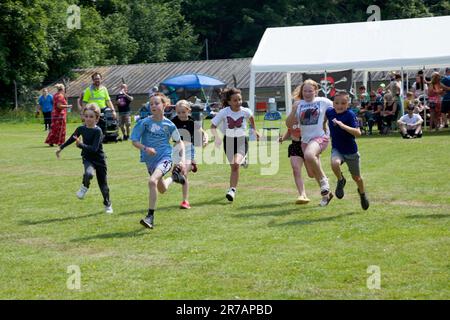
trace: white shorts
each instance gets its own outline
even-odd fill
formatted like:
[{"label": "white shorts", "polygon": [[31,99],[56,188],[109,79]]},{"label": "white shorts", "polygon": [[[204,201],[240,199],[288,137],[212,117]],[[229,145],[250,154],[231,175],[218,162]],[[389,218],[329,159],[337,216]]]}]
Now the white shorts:
[{"label": "white shorts", "polygon": [[167,160],[163,160],[157,163],[156,166],[152,166],[148,164],[147,165],[147,169],[150,176],[154,173],[156,169],[160,170],[163,174],[163,176],[165,175],[171,170],[172,166],[172,162],[173,161],[165,159]]}]

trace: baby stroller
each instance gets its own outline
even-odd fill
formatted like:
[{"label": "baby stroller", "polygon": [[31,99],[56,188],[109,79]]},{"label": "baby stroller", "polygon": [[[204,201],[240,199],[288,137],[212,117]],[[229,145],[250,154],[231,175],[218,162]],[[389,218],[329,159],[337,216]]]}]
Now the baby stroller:
[{"label": "baby stroller", "polygon": [[118,142],[119,140],[119,128],[117,119],[114,118],[113,115],[112,109],[108,107],[104,108],[102,111],[99,122],[99,126],[102,130],[104,136],[103,143],[114,142]]}]

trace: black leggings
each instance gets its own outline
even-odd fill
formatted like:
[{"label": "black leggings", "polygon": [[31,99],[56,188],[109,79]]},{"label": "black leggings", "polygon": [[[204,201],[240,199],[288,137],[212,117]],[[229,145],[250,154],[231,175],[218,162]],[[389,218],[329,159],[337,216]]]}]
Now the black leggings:
[{"label": "black leggings", "polygon": [[50,129],[51,125],[51,121],[52,117],[51,116],[51,112],[43,112],[44,121],[45,129]]},{"label": "black leggings", "polygon": [[89,188],[90,183],[95,173],[96,175],[98,184],[104,199],[103,204],[106,206],[111,204],[109,197],[109,188],[107,184],[107,170],[106,163],[94,163],[87,160],[83,159],[83,163],[85,170],[83,177],[83,185],[87,188]]}]

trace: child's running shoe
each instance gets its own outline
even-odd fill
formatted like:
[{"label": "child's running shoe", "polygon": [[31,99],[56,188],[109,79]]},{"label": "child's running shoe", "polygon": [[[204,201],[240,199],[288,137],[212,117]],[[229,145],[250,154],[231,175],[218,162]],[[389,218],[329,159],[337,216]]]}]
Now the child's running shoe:
[{"label": "child's running shoe", "polygon": [[196,173],[198,170],[197,164],[194,162],[192,162],[191,165],[191,171],[194,173]]},{"label": "child's running shoe", "polygon": [[231,203],[234,200],[236,192],[236,189],[234,188],[230,188],[227,193],[226,196],[226,197]]},{"label": "child's running shoe", "polygon": [[296,201],[295,203],[298,204],[306,204],[310,202],[310,199],[306,197],[302,196],[299,196]]},{"label": "child's running shoe", "polygon": [[333,194],[330,192],[328,192],[325,194],[322,193],[322,198],[319,204],[322,208],[323,207],[327,206],[333,197]]},{"label": "child's running shoe", "polygon": [[88,190],[88,188],[87,188],[83,185],[82,185],[79,190],[76,194],[79,200],[84,199],[84,198]]},{"label": "child's running shoe", "polygon": [[147,228],[152,229],[153,229],[154,217],[154,216],[152,213],[151,215],[147,215],[145,218],[140,221],[140,224]]},{"label": "child's running shoe", "polygon": [[105,207],[105,211],[107,214],[111,214],[113,213],[113,209],[111,204],[106,206]]},{"label": "child's running shoe", "polygon": [[248,162],[247,157],[244,157],[243,162],[241,164],[242,167],[246,169],[246,167],[247,169],[249,165]]},{"label": "child's running shoe", "polygon": [[357,189],[358,193],[360,197],[361,207],[364,209],[362,210],[367,210],[369,207],[369,201],[365,193],[360,193],[359,189]]},{"label": "child's running shoe", "polygon": [[183,185],[185,184],[185,178],[182,174],[181,171],[181,167],[178,165],[176,165],[173,170],[172,174],[172,178],[174,182],[179,183]]},{"label": "child's running shoe", "polygon": [[335,194],[338,199],[342,199],[344,196],[344,188],[346,184],[346,180],[342,175],[342,179],[340,180],[338,180],[335,192]]},{"label": "child's running shoe", "polygon": [[190,209],[191,207],[188,201],[183,201],[180,205],[180,209]]}]

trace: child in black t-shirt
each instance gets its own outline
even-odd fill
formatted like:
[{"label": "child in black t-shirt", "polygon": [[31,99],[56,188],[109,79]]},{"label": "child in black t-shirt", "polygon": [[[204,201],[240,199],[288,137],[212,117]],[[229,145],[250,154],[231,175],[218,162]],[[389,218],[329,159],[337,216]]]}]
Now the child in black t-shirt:
[{"label": "child in black t-shirt", "polygon": [[[208,139],[207,133],[202,129],[201,123],[196,122],[190,115],[191,111],[190,103],[185,100],[179,100],[176,105],[176,116],[171,121],[175,124],[179,131],[185,147],[186,168],[185,183],[182,187],[183,189],[183,200],[179,207],[182,209],[189,209],[190,205],[188,199],[189,184],[188,179],[188,174],[191,170],[194,174],[197,170],[197,165],[195,161],[195,145],[197,141],[200,141],[204,147],[207,143]],[[175,150],[175,156],[179,153]]]},{"label": "child in black t-shirt", "polygon": [[59,160],[61,151],[75,141],[78,148],[82,149],[81,154],[85,171],[83,177],[82,185],[76,194],[79,199],[83,199],[89,188],[90,182],[93,177],[95,172],[100,190],[103,196],[103,203],[105,206],[106,213],[113,213],[111,202],[109,198],[109,188],[107,182],[107,167],[102,145],[103,135],[101,129],[96,125],[100,117],[100,110],[95,103],[90,103],[85,106],[83,110],[84,125],[78,127],[68,140],[57,149],[56,154]]}]

